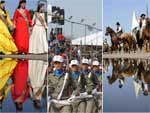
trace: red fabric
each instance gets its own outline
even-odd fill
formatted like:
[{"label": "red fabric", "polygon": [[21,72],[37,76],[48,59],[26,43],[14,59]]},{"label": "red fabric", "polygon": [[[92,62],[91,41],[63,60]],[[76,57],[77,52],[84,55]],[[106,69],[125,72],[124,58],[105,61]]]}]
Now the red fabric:
[{"label": "red fabric", "polygon": [[19,61],[15,69],[14,68],[13,77],[13,84],[11,88],[11,92],[12,98],[14,101],[20,96],[21,96],[24,90],[26,89],[26,92],[22,99],[19,101],[22,103],[25,101],[29,93],[29,88],[27,86],[28,72],[28,61],[26,60],[22,61]]},{"label": "red fabric", "polygon": [[[15,41],[16,47],[17,45],[18,50],[20,53],[23,52],[27,54],[28,53],[29,45],[29,32],[28,27],[24,19],[18,10],[16,10],[14,14],[13,21],[16,27],[16,28],[13,35]],[[25,9],[25,13],[27,16],[30,26],[32,25],[32,20],[31,20],[29,11]]]},{"label": "red fabric", "polygon": [[61,41],[62,39],[63,41],[63,35],[62,34],[58,34],[57,36],[57,40]]}]

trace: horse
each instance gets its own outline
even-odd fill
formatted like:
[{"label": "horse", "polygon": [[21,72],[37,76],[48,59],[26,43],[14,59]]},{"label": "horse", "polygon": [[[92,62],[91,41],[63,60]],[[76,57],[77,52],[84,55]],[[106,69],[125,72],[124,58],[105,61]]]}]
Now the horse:
[{"label": "horse", "polygon": [[112,28],[108,27],[106,29],[106,33],[105,34],[106,36],[110,35],[111,39],[112,46],[111,47],[111,52],[118,50],[120,50],[121,47],[120,44],[121,39],[120,41],[119,36],[118,38],[115,32]]},{"label": "horse", "polygon": [[109,47],[108,43],[103,43],[103,52],[109,52]]},{"label": "horse", "polygon": [[148,64],[147,66],[144,64],[148,62],[145,62],[141,61],[138,66],[137,77],[140,82],[141,80],[142,85],[142,88],[144,92],[143,91],[144,95],[148,95],[148,92],[150,91],[145,91],[145,88],[143,87],[145,87],[144,84],[144,83],[149,84],[150,84],[150,68],[149,70],[150,65]]},{"label": "horse", "polygon": [[144,29],[143,30],[142,34],[142,38],[145,42],[146,46],[149,52],[149,48],[150,38],[150,18],[147,18],[146,23],[146,25]]},{"label": "horse", "polygon": [[110,35],[112,44],[112,47],[119,47],[121,48],[116,48],[118,49],[122,48],[120,46],[121,43],[123,43],[123,47],[126,52],[130,52],[130,50],[133,50],[135,53],[136,49],[136,42],[134,36],[131,35],[131,33],[122,33],[121,36],[118,37],[114,30],[110,27],[108,27],[107,26],[106,31],[105,35],[107,36]]},{"label": "horse", "polygon": [[[115,81],[119,80],[119,84],[120,82],[119,86],[120,88],[124,85],[120,83],[122,82],[120,81],[124,81],[126,78],[130,78],[131,77],[136,73],[137,69],[137,64],[136,60],[132,60],[124,59],[124,61],[120,60],[122,59],[116,61],[112,60],[113,69],[112,72],[112,76],[110,77],[111,76],[107,76],[108,82],[111,86],[114,82],[115,84]],[[123,65],[122,63],[123,61]]]}]

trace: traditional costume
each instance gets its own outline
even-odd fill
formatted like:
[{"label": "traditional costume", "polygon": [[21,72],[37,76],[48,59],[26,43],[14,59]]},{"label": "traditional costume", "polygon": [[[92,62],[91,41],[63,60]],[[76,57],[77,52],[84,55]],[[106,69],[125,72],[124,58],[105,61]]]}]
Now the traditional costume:
[{"label": "traditional costume", "polygon": [[[29,27],[32,26],[32,20],[31,20],[29,11],[26,9],[16,9],[15,13],[14,14],[13,21],[16,27],[13,35],[15,42],[16,45],[18,49],[19,53],[23,53],[27,54],[28,53],[29,45],[29,38],[30,34],[29,31]],[[22,1],[23,0],[19,1],[22,2]]]},{"label": "traditional costume", "polygon": [[[14,27],[14,26],[11,20],[8,12],[4,10],[0,9],[0,52],[2,52],[4,54],[10,54],[15,53],[15,55],[18,51],[18,50],[14,42],[13,38],[10,33],[8,29],[9,28],[13,29]],[[0,4],[3,3],[5,3],[1,1]]]},{"label": "traditional costume", "polygon": [[32,33],[30,38],[29,49],[29,53],[36,53],[34,54],[39,53],[48,53],[48,44],[46,32],[47,25],[46,25],[44,13],[40,13],[36,12],[33,17],[33,21],[34,25]]}]

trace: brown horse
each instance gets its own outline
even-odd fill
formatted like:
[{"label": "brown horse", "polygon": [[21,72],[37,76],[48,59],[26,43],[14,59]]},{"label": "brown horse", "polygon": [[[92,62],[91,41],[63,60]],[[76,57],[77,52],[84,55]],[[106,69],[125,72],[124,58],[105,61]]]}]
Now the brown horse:
[{"label": "brown horse", "polygon": [[150,84],[150,71],[149,67],[148,69],[149,65],[148,66],[144,65],[147,63],[141,61],[138,66],[138,71],[137,75],[139,79],[140,80],[144,81],[146,83]]},{"label": "brown horse", "polygon": [[111,39],[112,46],[111,47],[111,52],[117,50],[121,49],[120,48],[120,45],[121,41],[119,37],[118,38],[115,32],[112,28],[108,27],[106,29],[106,33],[105,34],[106,36],[110,35]]},{"label": "brown horse", "polygon": [[112,47],[116,47],[117,49],[120,49],[118,48],[117,47],[120,47],[120,44],[123,43],[123,46],[124,50],[128,51],[129,53],[131,49],[132,50],[135,52],[136,48],[136,42],[133,36],[129,33],[123,33],[119,38],[117,35],[114,30],[110,27],[107,27],[106,30],[106,34],[105,32],[106,37],[108,35],[110,35],[112,44]]},{"label": "brown horse", "polygon": [[135,60],[130,60],[126,59],[122,60],[124,61],[122,65],[122,61],[117,59],[117,61],[112,60],[113,69],[112,72],[112,76],[110,77],[111,76],[106,77],[108,78],[108,82],[111,86],[114,82],[115,83],[116,80],[120,79],[125,80],[127,78],[131,77],[136,73],[137,69],[137,61]]},{"label": "brown horse", "polygon": [[149,70],[150,65],[148,64],[147,66],[145,65],[147,62],[146,63],[142,61],[141,61],[138,67],[137,78],[141,81],[142,85],[143,93],[144,95],[148,95],[150,92],[149,87],[147,91],[147,89],[145,89],[145,85],[143,84],[150,84],[150,68]]}]

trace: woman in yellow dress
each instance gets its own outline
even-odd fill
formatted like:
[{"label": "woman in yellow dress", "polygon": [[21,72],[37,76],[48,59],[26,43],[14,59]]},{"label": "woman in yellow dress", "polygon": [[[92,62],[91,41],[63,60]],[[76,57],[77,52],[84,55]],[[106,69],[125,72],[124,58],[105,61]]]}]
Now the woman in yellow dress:
[{"label": "woman in yellow dress", "polygon": [[14,42],[13,38],[10,33],[8,29],[14,29],[15,27],[10,18],[9,14],[5,9],[5,2],[6,1],[2,0],[0,2],[0,53],[3,54],[17,54],[18,50]]},{"label": "woman in yellow dress", "polygon": [[13,70],[14,70],[17,64],[17,60],[9,58],[4,58],[6,59],[0,60],[0,109],[2,107],[2,103],[5,98],[6,98],[7,94],[11,87],[11,84],[8,84],[7,82],[12,74],[13,74]]}]

